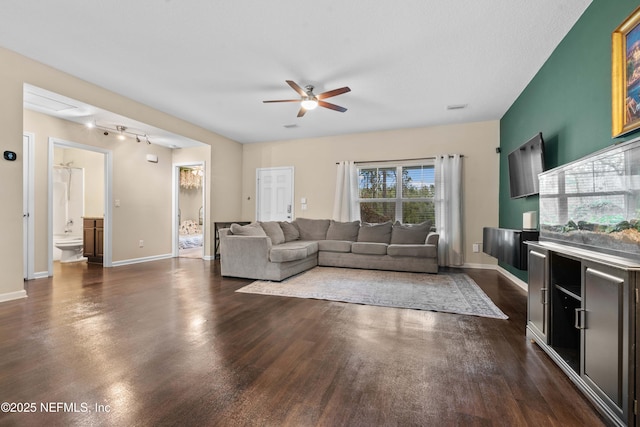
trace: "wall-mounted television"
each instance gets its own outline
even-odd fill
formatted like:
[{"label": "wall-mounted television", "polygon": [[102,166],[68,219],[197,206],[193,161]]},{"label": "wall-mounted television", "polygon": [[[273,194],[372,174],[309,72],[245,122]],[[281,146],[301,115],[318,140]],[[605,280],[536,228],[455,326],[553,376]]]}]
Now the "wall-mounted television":
[{"label": "wall-mounted television", "polygon": [[542,133],[538,133],[508,155],[508,159],[510,190],[510,194],[511,198],[518,198],[533,195],[539,193],[539,187],[538,174],[545,172],[544,151],[544,145]]}]

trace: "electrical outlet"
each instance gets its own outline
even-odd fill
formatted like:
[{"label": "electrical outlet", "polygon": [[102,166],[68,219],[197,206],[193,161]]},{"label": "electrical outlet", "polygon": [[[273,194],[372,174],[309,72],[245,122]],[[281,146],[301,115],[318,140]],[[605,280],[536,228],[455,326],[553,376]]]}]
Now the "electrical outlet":
[{"label": "electrical outlet", "polygon": [[480,251],[480,243],[475,243],[471,246],[473,247],[473,252],[475,253],[479,253]]},{"label": "electrical outlet", "polygon": [[139,240],[139,247],[142,248],[144,247],[144,240]]}]

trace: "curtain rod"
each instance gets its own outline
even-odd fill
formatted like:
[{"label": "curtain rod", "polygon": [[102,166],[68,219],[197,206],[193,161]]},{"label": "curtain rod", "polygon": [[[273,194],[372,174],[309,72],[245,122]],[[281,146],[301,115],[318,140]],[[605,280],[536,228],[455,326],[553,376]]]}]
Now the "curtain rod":
[{"label": "curtain rod", "polygon": [[[361,164],[366,163],[364,164],[373,163],[380,163],[399,162],[410,161],[429,160],[433,160],[439,157],[444,157],[442,156],[433,156],[431,157],[416,158],[410,159],[400,159],[386,160],[364,161],[356,161],[353,163],[357,164]],[[464,157],[464,155],[460,155],[460,157]],[[449,155],[450,158],[454,156],[450,155]],[[336,162],[337,165],[340,162]]]}]

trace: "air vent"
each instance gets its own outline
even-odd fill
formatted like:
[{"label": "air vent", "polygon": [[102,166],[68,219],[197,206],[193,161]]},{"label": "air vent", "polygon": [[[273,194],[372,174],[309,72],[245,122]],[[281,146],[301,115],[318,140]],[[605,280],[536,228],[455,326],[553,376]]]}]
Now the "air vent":
[{"label": "air vent", "polygon": [[32,106],[56,112],[72,109],[75,109],[79,107],[69,104],[50,98],[30,92],[25,92],[24,97],[24,103]]},{"label": "air vent", "polygon": [[467,104],[450,104],[452,105],[447,105],[446,109],[449,110],[457,110],[464,109],[469,105]]},{"label": "air vent", "polygon": [[288,129],[296,128],[299,126],[296,124],[289,124],[282,126]]}]

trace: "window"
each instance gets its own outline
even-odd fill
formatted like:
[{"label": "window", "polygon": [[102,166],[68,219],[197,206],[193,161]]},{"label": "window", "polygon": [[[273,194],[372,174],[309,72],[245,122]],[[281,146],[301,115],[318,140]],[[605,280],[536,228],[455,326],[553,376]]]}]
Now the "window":
[{"label": "window", "polygon": [[372,165],[361,164],[358,168],[358,203],[360,207],[360,215],[362,222],[377,223],[388,221],[399,221],[403,223],[420,223],[428,220],[435,224],[434,196],[435,192],[435,174],[433,161],[424,161],[419,163]]}]

